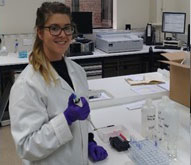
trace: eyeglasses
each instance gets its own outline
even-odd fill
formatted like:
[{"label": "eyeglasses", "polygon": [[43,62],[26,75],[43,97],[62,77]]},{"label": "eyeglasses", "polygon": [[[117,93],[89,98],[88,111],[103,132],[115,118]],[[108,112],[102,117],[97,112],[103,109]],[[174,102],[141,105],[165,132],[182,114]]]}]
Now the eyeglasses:
[{"label": "eyeglasses", "polygon": [[65,35],[69,36],[73,34],[74,34],[75,30],[75,29],[74,25],[70,24],[65,25],[64,27],[60,27],[59,25],[55,24],[45,27],[42,28],[48,28],[51,35],[55,36],[59,36],[63,30],[65,34]]}]

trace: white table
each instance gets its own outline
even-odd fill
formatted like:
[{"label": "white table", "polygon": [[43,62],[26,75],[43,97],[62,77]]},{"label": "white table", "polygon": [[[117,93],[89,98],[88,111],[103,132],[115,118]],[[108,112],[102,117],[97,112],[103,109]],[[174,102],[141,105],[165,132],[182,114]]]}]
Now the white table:
[{"label": "white table", "polygon": [[[104,90],[110,94],[112,95],[112,99],[105,100],[96,102],[90,102],[90,105],[92,109],[94,109],[111,106],[118,105],[130,102],[137,100],[141,100],[147,97],[155,99],[158,98],[162,97],[164,95],[168,95],[168,91],[161,88],[157,85],[153,85],[153,87],[159,92],[147,94],[140,95],[131,89],[135,87],[133,87],[128,84],[125,80],[128,76],[117,76],[119,77],[104,78],[100,79],[90,80],[88,81],[89,87],[89,89],[94,90]],[[145,73],[148,74],[155,74],[155,72],[151,72],[153,73]],[[150,87],[146,86],[140,85],[143,87],[149,88]],[[144,74],[136,74],[139,75],[146,75]],[[169,83],[168,79],[166,82]]]}]

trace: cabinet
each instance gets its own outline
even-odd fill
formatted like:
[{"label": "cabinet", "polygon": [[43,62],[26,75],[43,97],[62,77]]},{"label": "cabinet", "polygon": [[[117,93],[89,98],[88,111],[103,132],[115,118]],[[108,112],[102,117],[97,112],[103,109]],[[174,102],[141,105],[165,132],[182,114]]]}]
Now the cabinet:
[{"label": "cabinet", "polygon": [[134,74],[143,73],[148,71],[148,66],[149,64],[147,60],[145,60],[147,56],[148,55],[141,54],[143,55],[134,55],[120,56],[111,58],[105,58],[103,61],[103,77],[108,77],[119,76],[123,75]]},{"label": "cabinet", "polygon": [[89,59],[77,60],[73,60],[83,67],[86,72],[87,78],[87,79],[91,79],[102,78],[103,73],[102,72],[103,68],[102,70],[102,60],[100,59],[96,59],[92,58],[94,59]]},{"label": "cabinet", "polygon": [[160,62],[160,60],[164,60],[164,57],[160,56],[161,52],[154,53],[152,52],[153,53],[136,54],[128,55],[112,56],[96,58],[73,60],[75,61],[84,68],[87,74],[88,79],[97,78],[102,78],[118,76],[141,73],[152,72],[157,71],[158,68],[162,68],[168,69],[167,64],[164,64]]}]

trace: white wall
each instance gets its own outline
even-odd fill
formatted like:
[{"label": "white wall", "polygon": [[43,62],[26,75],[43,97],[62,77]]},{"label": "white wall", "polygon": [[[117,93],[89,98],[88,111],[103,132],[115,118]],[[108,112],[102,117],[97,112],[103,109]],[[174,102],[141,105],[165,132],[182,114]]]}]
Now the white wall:
[{"label": "white wall", "polygon": [[131,24],[131,27],[134,28],[141,28],[145,27],[149,20],[149,11],[150,1],[148,0],[114,0],[114,5],[115,3],[114,10],[114,14],[113,12],[114,18],[113,22],[114,24],[114,29],[125,29],[125,24]]},{"label": "white wall", "polygon": [[162,13],[163,11],[174,12],[186,12],[187,15],[185,16],[187,17],[186,21],[187,25],[190,21],[190,0],[150,0],[150,22],[155,23],[161,23],[162,19]]},{"label": "white wall", "polygon": [[184,0],[182,3],[180,0],[176,0],[177,8],[178,11],[182,12],[186,12],[186,24],[189,24],[190,22],[190,0]]},{"label": "white wall", "polygon": [[[144,28],[148,22],[153,21],[156,23],[161,20],[160,8],[160,4],[162,0],[113,0],[114,6],[114,12],[113,14],[114,18],[113,22],[114,24],[114,29],[125,29],[125,24],[131,24],[133,28]],[[33,32],[36,16],[36,11],[43,1],[47,1],[48,0],[5,0],[5,6],[0,6],[0,34],[26,33],[30,33]],[[180,11],[186,11],[187,15],[187,23],[189,22],[190,8],[190,0],[163,0],[164,4],[164,10],[169,11],[177,10]],[[59,0],[57,1],[65,2],[65,0]],[[156,7],[156,1],[159,4]],[[50,0],[49,1],[54,1]]]},{"label": "white wall", "polygon": [[[40,6],[43,1],[48,1],[46,0],[5,0],[5,4],[4,6],[0,6],[0,34],[4,34],[23,33],[29,33],[33,32],[34,26],[35,25],[36,13],[37,8],[40,7]],[[66,0],[60,0],[60,1],[64,2]],[[50,1],[52,0],[48,0]]]}]

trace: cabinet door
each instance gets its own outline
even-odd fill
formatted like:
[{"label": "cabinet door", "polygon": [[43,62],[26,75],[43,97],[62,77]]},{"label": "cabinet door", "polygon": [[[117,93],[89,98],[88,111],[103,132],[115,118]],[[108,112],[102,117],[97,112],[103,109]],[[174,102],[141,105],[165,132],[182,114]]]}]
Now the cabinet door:
[{"label": "cabinet door", "polygon": [[119,63],[119,75],[124,75],[133,74],[144,73],[146,70],[147,65],[148,65],[146,61],[145,61],[143,56],[145,55],[138,55],[140,56],[134,55],[132,56],[128,56],[120,58]]},{"label": "cabinet door", "polygon": [[105,58],[103,61],[103,78],[108,77],[112,77],[117,76],[119,75],[118,70],[119,69],[118,66],[118,58],[107,57],[109,58]]},{"label": "cabinet door", "polygon": [[169,70],[169,68],[168,64],[165,64],[159,61],[163,60],[167,60],[167,59],[159,54],[164,53],[162,52],[158,52],[156,53],[151,54],[153,55],[149,54],[148,53],[149,57],[148,56],[149,64],[149,68],[148,73],[149,71],[152,72],[156,72],[158,68],[165,69]]}]

